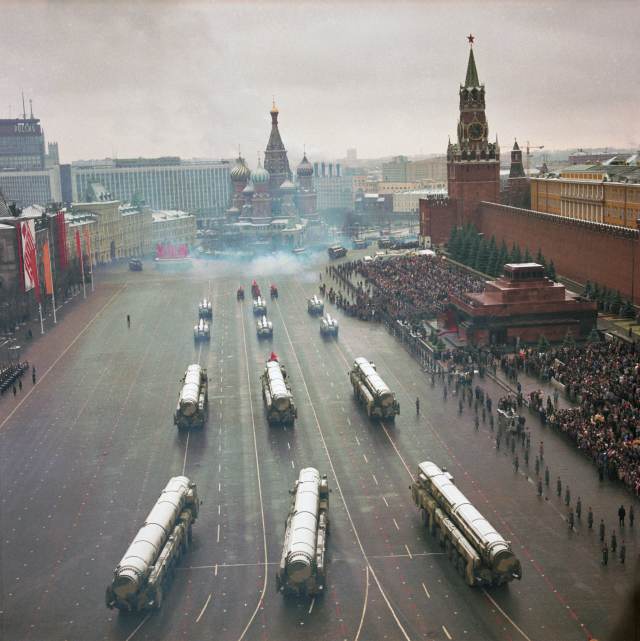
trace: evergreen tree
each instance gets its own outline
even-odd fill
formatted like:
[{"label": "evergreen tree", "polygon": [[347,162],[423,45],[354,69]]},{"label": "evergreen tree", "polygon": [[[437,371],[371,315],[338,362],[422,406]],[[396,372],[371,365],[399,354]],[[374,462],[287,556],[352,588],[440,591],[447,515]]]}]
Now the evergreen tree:
[{"label": "evergreen tree", "polygon": [[547,271],[546,275],[553,281],[555,282],[557,280],[557,276],[553,260],[552,259],[547,267]]},{"label": "evergreen tree", "polygon": [[583,295],[586,299],[591,300],[592,300],[593,291],[593,287],[589,279],[587,281],[584,288]]},{"label": "evergreen tree", "polygon": [[537,345],[539,353],[540,352],[546,352],[550,347],[549,341],[547,339],[544,335],[545,334],[541,334]]},{"label": "evergreen tree", "polygon": [[480,245],[478,252],[476,256],[475,265],[475,269],[483,273],[487,273],[488,262],[489,256],[489,246],[487,242],[483,239]]},{"label": "evergreen tree", "polygon": [[528,263],[532,262],[532,258],[529,251],[528,247],[526,247],[523,259],[523,262]]},{"label": "evergreen tree", "polygon": [[514,260],[511,262],[519,263],[523,262],[522,259],[522,253],[519,245],[515,244],[515,251]]},{"label": "evergreen tree", "polygon": [[624,318],[631,319],[635,317],[635,309],[631,303],[627,298],[622,305],[619,314]]},{"label": "evergreen tree", "polygon": [[612,295],[610,305],[610,311],[615,314],[619,313],[622,306],[622,298],[619,290],[616,290]]},{"label": "evergreen tree", "polygon": [[456,259],[457,251],[458,247],[457,243],[458,239],[458,231],[456,226],[454,225],[451,230],[450,237],[448,243],[448,251],[452,258]]},{"label": "evergreen tree", "polygon": [[600,335],[596,327],[593,327],[591,331],[588,336],[587,341],[590,343],[599,343],[600,341]]},{"label": "evergreen tree", "polygon": [[540,248],[539,247],[536,257],[536,262],[541,265],[544,265],[544,256],[543,256]]},{"label": "evergreen tree", "polygon": [[568,328],[563,341],[563,346],[567,348],[571,349],[575,348],[575,341],[572,334],[571,330]]}]

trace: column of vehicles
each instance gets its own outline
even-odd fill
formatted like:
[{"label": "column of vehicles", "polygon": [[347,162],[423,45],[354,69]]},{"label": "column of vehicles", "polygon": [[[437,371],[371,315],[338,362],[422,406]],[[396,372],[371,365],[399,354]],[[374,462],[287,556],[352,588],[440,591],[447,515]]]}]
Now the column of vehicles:
[{"label": "column of vehicles", "polygon": [[[127,612],[160,608],[177,564],[192,544],[192,528],[197,518],[200,503],[195,482],[183,475],[171,478],[115,569],[105,595],[106,606]],[[470,586],[497,586],[522,577],[522,568],[510,545],[475,508],[455,485],[452,476],[433,462],[421,462],[410,489],[413,501],[419,509],[421,521],[444,550],[463,580]],[[275,579],[276,590],[289,597],[317,596],[323,594],[327,580],[326,548],[329,532],[329,489],[327,477],[312,466],[301,470],[292,490],[289,510],[285,522],[283,548]],[[375,365],[362,356],[355,359],[349,374],[355,397],[370,418],[393,420],[399,412],[399,402],[377,372]],[[268,424],[294,424],[297,413],[286,370],[276,354],[272,352],[261,375],[262,391]],[[193,427],[203,427],[208,417],[208,372],[198,364],[191,364],[184,374],[173,422],[180,430]],[[198,307],[211,319],[211,308],[205,299]]]}]

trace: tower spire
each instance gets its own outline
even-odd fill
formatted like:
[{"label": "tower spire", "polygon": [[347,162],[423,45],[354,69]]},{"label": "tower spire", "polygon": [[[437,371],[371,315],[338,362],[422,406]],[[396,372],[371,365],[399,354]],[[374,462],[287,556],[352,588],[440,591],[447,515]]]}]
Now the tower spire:
[{"label": "tower spire", "polygon": [[470,46],[469,56],[467,69],[465,83],[465,87],[479,87],[480,85],[473,52],[473,46],[474,36],[470,34],[467,38],[469,42]]}]

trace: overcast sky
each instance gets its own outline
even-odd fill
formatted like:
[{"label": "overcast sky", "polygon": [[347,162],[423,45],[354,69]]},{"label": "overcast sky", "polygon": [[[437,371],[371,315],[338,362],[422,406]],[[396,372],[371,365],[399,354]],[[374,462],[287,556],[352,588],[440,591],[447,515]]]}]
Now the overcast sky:
[{"label": "overcast sky", "polygon": [[59,141],[62,162],[88,158],[175,155],[186,157],[231,157],[240,145],[251,166],[268,141],[272,93],[280,110],[280,131],[292,161],[297,161],[305,144],[311,159],[344,157],[347,147],[357,147],[359,157],[445,152],[447,137],[456,135],[459,83],[464,80],[468,54],[467,33],[476,35],[474,49],[480,80],[486,85],[487,113],[491,138],[497,133],[504,150],[516,138],[549,148],[640,146],[640,86],[637,61],[640,48],[640,1],[562,1],[362,3],[286,2],[227,3],[185,2],[39,2],[2,0],[0,118],[21,113],[20,91],[33,98],[34,115],[42,120],[48,141]]}]

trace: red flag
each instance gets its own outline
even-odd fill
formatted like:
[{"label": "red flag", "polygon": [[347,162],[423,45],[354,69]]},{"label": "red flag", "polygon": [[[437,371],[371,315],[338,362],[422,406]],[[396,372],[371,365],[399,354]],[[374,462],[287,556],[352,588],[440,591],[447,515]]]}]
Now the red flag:
[{"label": "red flag", "polygon": [[57,248],[58,266],[63,270],[67,268],[68,264],[67,235],[66,225],[64,217],[64,212],[61,211],[56,214]]},{"label": "red flag", "polygon": [[22,275],[24,290],[26,292],[35,288],[35,296],[37,301],[40,302],[40,290],[38,274],[37,259],[35,239],[35,227],[33,219],[20,223],[18,229],[20,242]]},{"label": "red flag", "polygon": [[275,352],[271,352],[270,356],[268,360],[271,361],[278,361],[278,357],[276,353]]},{"label": "red flag", "polygon": [[45,284],[45,290],[47,295],[52,295],[53,291],[53,281],[52,277],[50,256],[49,243],[50,242],[46,241],[43,246],[43,261]]},{"label": "red flag", "polygon": [[83,256],[80,237],[79,229],[76,229],[75,234],[76,250],[80,263],[80,268],[84,280],[84,265]]}]

